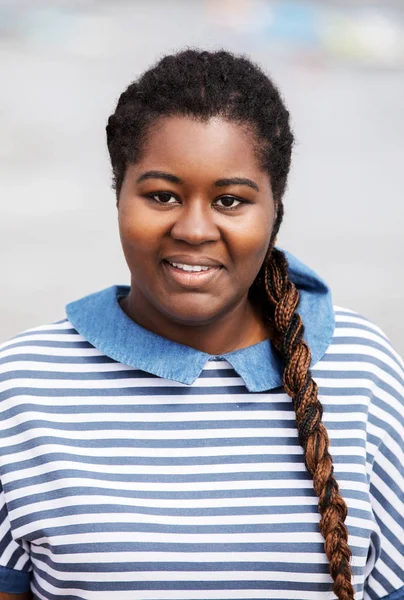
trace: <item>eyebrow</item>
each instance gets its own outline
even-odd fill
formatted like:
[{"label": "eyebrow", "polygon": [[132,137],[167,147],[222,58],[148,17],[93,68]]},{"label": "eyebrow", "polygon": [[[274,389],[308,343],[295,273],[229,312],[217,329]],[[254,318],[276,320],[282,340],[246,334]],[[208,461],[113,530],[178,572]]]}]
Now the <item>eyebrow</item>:
[{"label": "eyebrow", "polygon": [[145,180],[150,179],[155,179],[155,178],[168,180],[173,183],[177,183],[179,184],[184,182],[178,177],[169,173],[154,170],[150,171],[144,173],[138,177],[137,182],[138,183]]},{"label": "eyebrow", "polygon": [[259,192],[259,188],[257,184],[253,181],[247,178],[239,178],[235,177],[233,178],[228,178],[220,179],[215,182],[215,185],[221,187],[233,185],[246,185],[254,189]]},{"label": "eyebrow", "polygon": [[[138,177],[137,182],[138,183],[148,179],[163,179],[173,183],[179,184],[183,184],[185,182],[180,178],[172,174],[161,171],[152,170],[144,173]],[[215,181],[215,186],[219,187],[223,187],[233,185],[246,185],[250,187],[259,192],[259,187],[254,181],[247,178],[241,178],[236,177],[232,178],[225,178]]]}]

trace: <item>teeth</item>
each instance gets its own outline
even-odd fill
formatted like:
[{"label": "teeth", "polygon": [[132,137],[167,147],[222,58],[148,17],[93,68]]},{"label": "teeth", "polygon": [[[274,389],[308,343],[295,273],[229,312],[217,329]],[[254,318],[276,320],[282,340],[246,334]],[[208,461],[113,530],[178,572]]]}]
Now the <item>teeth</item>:
[{"label": "teeth", "polygon": [[192,265],[190,265],[175,263],[168,261],[172,265],[177,268],[184,270],[184,271],[193,272],[207,271],[210,268],[206,266]]}]

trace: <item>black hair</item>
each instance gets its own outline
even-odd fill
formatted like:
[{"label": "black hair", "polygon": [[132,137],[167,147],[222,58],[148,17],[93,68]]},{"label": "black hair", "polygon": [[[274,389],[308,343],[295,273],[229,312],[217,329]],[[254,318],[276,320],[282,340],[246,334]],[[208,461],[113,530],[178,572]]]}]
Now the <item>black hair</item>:
[{"label": "black hair", "polygon": [[236,56],[226,51],[211,52],[188,49],[173,55],[166,56],[129,86],[120,97],[114,114],[109,117],[107,128],[107,140],[113,171],[113,186],[119,195],[127,165],[137,161],[142,151],[143,143],[149,131],[158,118],[176,115],[188,116],[204,121],[217,115],[234,122],[249,126],[257,141],[257,155],[261,168],[269,174],[273,196],[278,208],[273,237],[277,234],[283,215],[282,197],[284,193],[290,166],[293,136],[289,123],[289,114],[276,87],[259,67],[243,56]]}]

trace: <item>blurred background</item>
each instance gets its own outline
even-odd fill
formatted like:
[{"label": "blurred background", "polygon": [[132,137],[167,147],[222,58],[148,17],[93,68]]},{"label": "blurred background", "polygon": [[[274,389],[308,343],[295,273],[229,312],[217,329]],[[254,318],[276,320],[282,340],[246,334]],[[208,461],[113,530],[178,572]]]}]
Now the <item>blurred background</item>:
[{"label": "blurred background", "polygon": [[400,353],[404,355],[403,280],[404,241],[404,0],[372,2],[361,0],[331,1],[217,0],[0,0],[0,137],[0,262],[2,289],[0,296],[0,342],[27,328],[64,318],[65,303],[116,283],[129,283],[129,276],[120,248],[115,205],[104,133],[106,121],[124,87],[164,54],[190,45],[211,49],[223,48],[249,55],[266,69],[280,87],[291,113],[297,142],[285,205],[286,213],[278,243],[315,269],[332,286],[334,302],[362,313],[382,327]]}]

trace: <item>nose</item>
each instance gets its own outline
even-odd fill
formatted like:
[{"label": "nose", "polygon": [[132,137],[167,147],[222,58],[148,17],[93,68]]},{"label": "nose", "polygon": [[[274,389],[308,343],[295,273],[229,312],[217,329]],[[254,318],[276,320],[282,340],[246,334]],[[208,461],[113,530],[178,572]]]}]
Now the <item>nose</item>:
[{"label": "nose", "polygon": [[216,241],[220,239],[220,232],[214,220],[214,210],[203,202],[196,201],[190,202],[183,206],[174,225],[171,230],[171,234],[174,239],[186,242],[192,245],[200,245],[207,242]]}]

